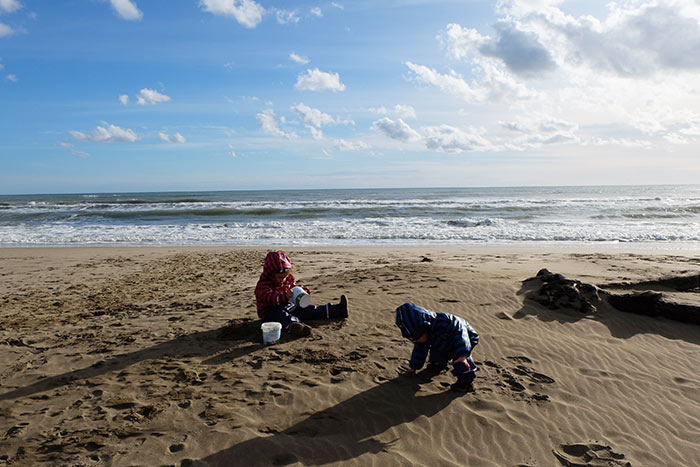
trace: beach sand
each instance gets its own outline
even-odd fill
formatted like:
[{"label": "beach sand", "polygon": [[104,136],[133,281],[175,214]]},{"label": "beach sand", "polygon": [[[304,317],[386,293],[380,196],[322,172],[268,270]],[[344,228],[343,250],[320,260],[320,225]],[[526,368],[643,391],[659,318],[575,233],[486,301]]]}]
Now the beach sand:
[{"label": "beach sand", "polygon": [[[311,322],[313,335],[302,338],[284,337],[278,345],[263,346],[252,293],[267,249],[259,248],[48,248],[0,249],[0,465],[228,466],[317,465],[393,466],[532,466],[583,465],[700,466],[700,326],[619,311],[602,300],[591,314],[565,308],[551,309],[527,298],[535,276],[541,268],[605,289],[606,284],[634,283],[700,273],[700,252],[642,251],[622,249],[485,247],[287,248],[298,280],[308,286],[317,305],[348,296],[350,317],[343,321]],[[482,336],[472,355],[480,368],[473,393],[459,394],[448,390],[454,378],[448,371],[430,380],[399,376],[413,348],[394,325],[394,308],[407,301],[466,318]],[[695,289],[682,292],[666,290],[693,305],[700,293]]]}]

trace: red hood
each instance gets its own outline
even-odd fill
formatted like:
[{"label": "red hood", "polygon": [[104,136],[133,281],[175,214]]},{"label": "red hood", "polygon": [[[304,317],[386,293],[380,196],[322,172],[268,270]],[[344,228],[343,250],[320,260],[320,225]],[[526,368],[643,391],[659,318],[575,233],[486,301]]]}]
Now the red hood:
[{"label": "red hood", "polygon": [[292,264],[288,257],[284,252],[280,251],[276,251],[274,252],[269,252],[266,256],[263,269],[263,275],[269,277],[273,276],[275,274],[293,268]]}]

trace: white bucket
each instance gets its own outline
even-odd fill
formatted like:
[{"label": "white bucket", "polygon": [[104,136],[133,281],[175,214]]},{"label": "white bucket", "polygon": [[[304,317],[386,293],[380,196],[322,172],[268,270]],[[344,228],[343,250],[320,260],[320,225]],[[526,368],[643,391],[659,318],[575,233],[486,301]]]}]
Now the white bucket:
[{"label": "white bucket", "polygon": [[274,344],[278,342],[281,336],[281,332],[282,324],[278,322],[266,322],[261,325],[261,327],[263,338],[263,344],[268,345]]},{"label": "white bucket", "polygon": [[292,290],[293,295],[290,301],[299,307],[304,308],[312,304],[311,296],[301,287],[294,287]]}]

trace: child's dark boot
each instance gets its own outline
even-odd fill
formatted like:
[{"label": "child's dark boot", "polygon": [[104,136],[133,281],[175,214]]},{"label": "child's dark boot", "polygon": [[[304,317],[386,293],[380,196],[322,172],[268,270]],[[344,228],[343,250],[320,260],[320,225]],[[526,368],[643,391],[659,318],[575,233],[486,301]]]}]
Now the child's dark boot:
[{"label": "child's dark boot", "polygon": [[457,381],[451,385],[451,390],[461,393],[469,393],[474,391],[473,381],[474,377],[473,374],[471,374],[458,377]]},{"label": "child's dark boot", "polygon": [[341,295],[339,303],[335,305],[333,305],[330,311],[329,318],[336,319],[344,319],[348,317],[347,299],[345,295]]}]

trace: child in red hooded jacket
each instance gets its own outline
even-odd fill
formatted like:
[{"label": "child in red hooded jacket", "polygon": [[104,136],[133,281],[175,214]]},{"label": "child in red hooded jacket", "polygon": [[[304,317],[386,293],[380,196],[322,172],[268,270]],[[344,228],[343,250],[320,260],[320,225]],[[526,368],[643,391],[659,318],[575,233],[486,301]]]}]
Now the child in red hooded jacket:
[{"label": "child in red hooded jacket", "polygon": [[307,288],[298,284],[292,274],[293,266],[287,255],[282,250],[267,253],[262,272],[255,289],[256,304],[258,316],[265,322],[280,322],[285,330],[296,335],[308,335],[312,332],[309,326],[300,322],[300,320],[308,320],[346,318],[348,314],[346,297],[342,295],[339,303],[319,306],[310,305],[306,307],[301,307],[289,301],[292,296],[292,288],[300,286],[309,293]]}]

